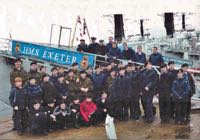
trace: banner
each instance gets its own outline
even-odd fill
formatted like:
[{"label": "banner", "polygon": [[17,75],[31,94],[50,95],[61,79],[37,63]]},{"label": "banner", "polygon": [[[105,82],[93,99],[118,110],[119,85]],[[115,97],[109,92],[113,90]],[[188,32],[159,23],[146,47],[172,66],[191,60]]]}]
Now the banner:
[{"label": "banner", "polygon": [[84,54],[79,52],[75,52],[67,50],[50,47],[36,44],[23,42],[19,41],[14,41],[13,39],[12,44],[12,55],[16,57],[25,56],[36,59],[46,61],[63,65],[71,65],[75,62],[77,62],[78,63],[80,68],[87,68],[88,66],[93,67],[94,67],[95,59],[95,55],[89,54]]}]

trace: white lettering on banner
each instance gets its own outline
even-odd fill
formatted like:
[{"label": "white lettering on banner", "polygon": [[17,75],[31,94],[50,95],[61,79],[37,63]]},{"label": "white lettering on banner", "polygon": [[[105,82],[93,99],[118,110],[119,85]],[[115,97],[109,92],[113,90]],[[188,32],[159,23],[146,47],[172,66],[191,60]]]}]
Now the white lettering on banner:
[{"label": "white lettering on banner", "polygon": [[76,62],[77,59],[76,56],[72,56],[63,54],[56,53],[48,51],[44,51],[43,54],[42,58],[52,60],[63,62],[64,61],[68,63],[72,63]]},{"label": "white lettering on banner", "polygon": [[22,53],[25,54],[36,56],[39,56],[39,49],[30,48],[24,47]]}]

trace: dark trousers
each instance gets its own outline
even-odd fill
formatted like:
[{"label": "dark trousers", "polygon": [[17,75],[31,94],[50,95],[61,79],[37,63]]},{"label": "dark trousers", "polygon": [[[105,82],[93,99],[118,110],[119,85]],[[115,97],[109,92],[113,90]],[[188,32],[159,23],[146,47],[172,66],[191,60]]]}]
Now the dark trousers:
[{"label": "dark trousers", "polygon": [[79,118],[80,120],[79,112],[77,113],[72,112],[71,115],[73,123],[73,125],[79,124]]},{"label": "dark trousers", "polygon": [[47,131],[47,117],[43,116],[43,117],[38,118],[40,119],[32,120],[31,129],[32,133],[35,134],[41,134]]},{"label": "dark trousers", "polygon": [[129,102],[130,110],[130,117],[135,120],[138,120],[140,116],[141,112],[140,109],[139,96],[134,96],[136,97],[131,97]]},{"label": "dark trousers", "polygon": [[62,129],[66,127],[69,127],[69,124],[71,117],[70,115],[62,116],[64,115],[60,114],[56,116],[56,123],[58,128]]},{"label": "dark trousers", "polygon": [[153,106],[153,94],[151,93],[145,93],[143,96],[145,111],[144,110],[145,113],[146,121],[149,123],[153,122],[154,113],[152,112],[154,112],[153,109],[154,111]]},{"label": "dark trousers", "polygon": [[171,102],[170,101],[170,97],[160,96],[159,97],[159,102],[160,116],[162,122],[169,122],[170,118],[170,108],[171,110],[170,106]]},{"label": "dark trousers", "polygon": [[187,104],[187,108],[186,111],[187,109],[186,115],[186,119],[190,120],[188,119],[190,119],[191,107],[191,97],[189,97],[189,100]]},{"label": "dark trousers", "polygon": [[170,99],[170,118],[173,119],[175,118],[175,106],[172,96]]},{"label": "dark trousers", "polygon": [[89,121],[90,122],[86,122],[83,118],[84,117],[80,117],[80,121],[81,125],[85,126],[96,125],[98,122],[98,114],[99,113],[95,112],[90,116]]},{"label": "dark trousers", "polygon": [[188,102],[180,101],[175,101],[175,111],[176,109],[175,118],[176,123],[177,122],[181,121],[179,122],[184,122],[186,117],[187,112],[187,108]]},{"label": "dark trousers", "polygon": [[118,108],[120,119],[125,120],[129,119],[128,118],[128,114],[129,104],[129,99],[128,98],[120,100],[119,105],[119,110]]},{"label": "dark trousers", "polygon": [[17,131],[23,132],[25,130],[26,124],[26,110],[16,110],[14,111],[15,113],[15,120],[14,124],[15,122],[15,127]]}]

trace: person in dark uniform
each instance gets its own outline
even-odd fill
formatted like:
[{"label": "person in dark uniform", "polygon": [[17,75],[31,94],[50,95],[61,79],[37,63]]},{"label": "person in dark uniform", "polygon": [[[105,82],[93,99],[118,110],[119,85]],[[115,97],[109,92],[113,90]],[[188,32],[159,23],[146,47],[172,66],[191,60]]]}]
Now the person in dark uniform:
[{"label": "person in dark uniform", "polygon": [[118,47],[116,42],[113,42],[112,45],[113,46],[109,48],[107,54],[107,55],[110,59],[107,60],[109,61],[111,59],[120,59],[121,57],[121,51]]},{"label": "person in dark uniform", "polygon": [[170,103],[171,97],[171,83],[170,74],[167,69],[167,65],[166,64],[162,64],[160,67],[161,73],[158,85],[159,102],[159,106],[160,112],[161,123],[169,123],[170,119],[170,111],[171,107],[170,109],[171,101]]},{"label": "person in dark uniform", "polygon": [[78,97],[76,96],[74,96],[72,101],[70,105],[69,104],[70,111],[71,109],[71,114],[73,122],[74,127],[78,129],[80,128],[79,124],[80,118],[80,102]]},{"label": "person in dark uniform", "polygon": [[18,134],[21,135],[24,133],[26,126],[26,117],[27,119],[26,113],[27,101],[27,97],[26,90],[23,88],[22,79],[23,78],[17,77],[15,79],[15,87],[11,90],[9,98],[11,106],[13,107],[13,114],[15,114],[13,119],[14,121],[14,126],[16,129]]},{"label": "person in dark uniform", "polygon": [[77,80],[78,79],[80,75],[80,73],[78,69],[78,64],[79,63],[75,62],[72,64],[72,68],[71,69],[73,70],[74,76]]},{"label": "person in dark uniform", "polygon": [[195,84],[194,80],[192,76],[188,71],[189,65],[187,64],[183,64],[181,67],[183,71],[183,78],[188,81],[190,86],[189,99],[187,107],[186,118],[186,119],[189,123],[190,119],[191,107],[191,98],[195,93]]},{"label": "person in dark uniform", "polygon": [[96,66],[95,69],[95,71],[92,76],[92,79],[94,87],[93,92],[94,90],[94,101],[99,98],[102,92],[105,88],[105,75],[102,73],[101,68],[100,66]]},{"label": "person in dark uniform", "polygon": [[183,70],[181,69],[179,69],[177,75],[177,79],[174,81],[172,86],[173,98],[175,105],[175,111],[176,109],[175,118],[175,123],[180,124],[182,124],[186,122],[187,116],[187,111],[188,111],[187,109],[188,103],[190,99],[189,100],[190,88],[189,81],[184,78],[183,75]]},{"label": "person in dark uniform", "polygon": [[101,95],[97,100],[96,105],[97,103],[97,107],[98,121],[100,122],[105,121],[106,115],[109,114],[110,107],[109,104],[108,96],[106,92],[104,91],[102,91]]},{"label": "person in dark uniform", "polygon": [[69,96],[68,86],[64,80],[65,80],[65,79],[64,75],[58,75],[58,81],[55,85],[57,92],[58,95],[57,102],[58,103],[62,101],[65,101],[65,104],[68,105],[70,105],[68,104],[72,101],[71,100]]},{"label": "person in dark uniform", "polygon": [[158,52],[158,48],[157,47],[153,47],[152,53],[149,57],[149,61],[152,65],[159,66],[164,63],[163,57],[161,53]]},{"label": "person in dark uniform", "polygon": [[91,39],[92,43],[88,45],[87,52],[88,53],[97,54],[98,52],[97,51],[99,47],[99,45],[100,44],[96,43],[96,37],[91,37]]},{"label": "person in dark uniform", "polygon": [[132,119],[138,121],[141,113],[140,112],[140,107],[139,102],[140,94],[139,90],[140,90],[139,86],[140,80],[140,75],[139,71],[136,70],[136,66],[132,63],[128,63],[126,71],[126,76],[128,80],[128,93],[129,99],[130,115],[130,119]]},{"label": "person in dark uniform", "polygon": [[47,114],[44,109],[40,104],[40,102],[37,101],[37,100],[33,102],[33,107],[31,108],[34,108],[29,111],[30,121],[31,132],[34,134],[39,134],[48,135],[47,128]]},{"label": "person in dark uniform", "polygon": [[49,98],[46,103],[47,103],[47,105],[44,109],[47,114],[47,129],[50,133],[51,132],[54,130],[56,130],[56,117],[57,116],[53,115],[53,113],[55,109],[55,102],[53,98]]},{"label": "person in dark uniform", "polygon": [[135,54],[133,61],[136,62],[145,64],[146,62],[146,55],[143,51],[142,53],[142,46],[138,46],[137,48],[137,52]]},{"label": "person in dark uniform", "polygon": [[122,59],[127,60],[134,60],[135,52],[132,48],[129,48],[127,43],[125,42],[124,41],[123,46],[124,48],[122,52]]},{"label": "person in dark uniform", "polygon": [[52,82],[49,81],[49,75],[45,74],[44,76],[43,74],[41,86],[42,90],[42,95],[43,105],[45,106],[49,105],[47,104],[48,100],[49,99],[53,99],[55,103],[56,101],[56,100],[58,97],[57,91],[55,87]]},{"label": "person in dark uniform", "polygon": [[[99,40],[99,47],[97,49],[97,54],[100,55],[105,56],[108,50],[107,49],[107,48],[104,44],[104,40]],[[97,63],[97,65],[103,64],[105,61],[106,60],[105,57],[98,56],[96,59]]]},{"label": "person in dark uniform", "polygon": [[87,46],[88,48],[87,44],[86,44],[84,39],[82,39],[81,38],[80,43],[77,48],[77,51],[82,52],[87,52]]},{"label": "person in dark uniform", "polygon": [[142,96],[144,104],[144,108],[145,118],[147,123],[152,123],[154,118],[153,107],[153,98],[156,93],[156,91],[158,80],[158,76],[156,72],[153,68],[151,63],[150,62],[146,62],[144,66],[145,66],[145,70],[142,72],[141,83]]},{"label": "person in dark uniform", "polygon": [[68,70],[66,68],[62,67],[58,67],[58,75],[62,75],[66,76],[67,74],[66,70]]},{"label": "person in dark uniform", "polygon": [[114,85],[115,90],[115,94],[113,94],[111,95],[113,99],[117,99],[116,101],[117,105],[116,107],[118,116],[121,121],[128,121],[128,111],[129,105],[128,88],[128,80],[126,76],[125,75],[125,69],[127,68],[123,67],[119,69],[119,74],[116,78]]},{"label": "person in dark uniform", "polygon": [[40,78],[41,78],[40,80],[42,83],[43,79],[42,81],[44,75],[48,74],[47,69],[46,67],[42,65],[39,69],[40,71],[39,70],[40,74]]},{"label": "person in dark uniform", "polygon": [[56,116],[56,122],[59,129],[64,129],[64,130],[68,128],[69,126],[69,124],[71,120],[70,121],[71,117],[71,111],[69,107],[69,105],[68,107],[65,103],[65,101],[61,100],[59,104],[60,105],[56,107],[54,111],[53,115]]},{"label": "person in dark uniform", "polygon": [[53,67],[51,70],[51,75],[49,79],[51,83],[52,82],[55,87],[55,85],[58,81],[57,78],[58,80],[57,76],[58,78],[58,71],[57,67]]},{"label": "person in dark uniform", "polygon": [[30,63],[30,69],[28,73],[28,78],[33,77],[35,77],[36,81],[37,85],[38,83],[39,85],[41,78],[40,72],[38,72],[38,66],[36,61],[34,61]]},{"label": "person in dark uniform", "polygon": [[31,110],[33,106],[33,102],[36,100],[41,103],[42,101],[43,103],[42,98],[42,89],[40,85],[38,83],[37,85],[36,78],[34,77],[30,77],[29,80],[29,82],[26,87],[28,99],[28,106],[29,110]]},{"label": "person in dark uniform", "polygon": [[109,50],[111,48],[114,41],[112,40],[114,40],[113,37],[109,37],[108,42],[106,45],[107,50]]},{"label": "person in dark uniform", "polygon": [[175,115],[175,108],[173,99],[172,88],[173,81],[177,78],[177,70],[175,70],[175,62],[173,61],[169,61],[168,64],[168,73],[170,73],[170,84],[171,94],[170,103],[171,101],[170,106],[170,118],[173,119],[174,119]]}]

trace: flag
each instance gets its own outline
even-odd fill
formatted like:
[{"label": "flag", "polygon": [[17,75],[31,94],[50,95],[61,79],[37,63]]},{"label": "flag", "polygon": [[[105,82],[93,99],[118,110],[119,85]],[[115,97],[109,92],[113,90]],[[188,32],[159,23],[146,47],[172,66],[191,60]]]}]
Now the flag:
[{"label": "flag", "polygon": [[87,34],[86,33],[87,25],[84,17],[83,21],[84,19],[83,24],[83,35]]}]

